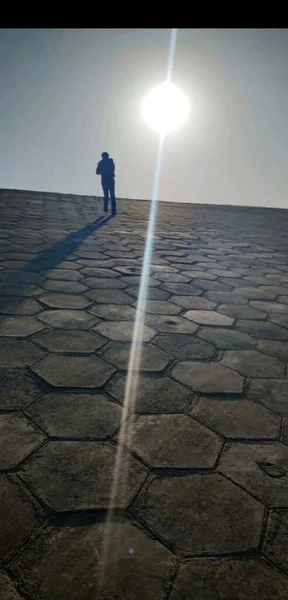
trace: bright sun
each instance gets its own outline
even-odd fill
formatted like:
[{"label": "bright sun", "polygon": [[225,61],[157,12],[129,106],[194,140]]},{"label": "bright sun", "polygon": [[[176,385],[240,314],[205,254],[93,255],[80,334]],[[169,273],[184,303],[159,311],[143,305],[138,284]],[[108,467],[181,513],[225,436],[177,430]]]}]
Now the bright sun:
[{"label": "bright sun", "polygon": [[161,134],[165,134],[175,131],[181,127],[187,120],[190,112],[188,99],[171,81],[165,81],[160,85],[153,89],[145,98],[143,102],[142,111],[143,116],[146,123],[149,128]]}]

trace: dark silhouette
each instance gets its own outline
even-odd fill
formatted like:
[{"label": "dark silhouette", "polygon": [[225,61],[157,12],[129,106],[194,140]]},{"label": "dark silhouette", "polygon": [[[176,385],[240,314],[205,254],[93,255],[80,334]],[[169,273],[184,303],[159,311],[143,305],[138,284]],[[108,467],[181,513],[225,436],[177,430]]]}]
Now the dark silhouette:
[{"label": "dark silhouette", "polygon": [[115,165],[113,159],[108,156],[110,155],[106,152],[102,152],[102,160],[98,164],[96,170],[96,175],[101,175],[101,182],[103,190],[104,196],[104,211],[106,214],[108,210],[109,194],[110,192],[111,206],[111,214],[114,215],[116,214],[115,186]]}]

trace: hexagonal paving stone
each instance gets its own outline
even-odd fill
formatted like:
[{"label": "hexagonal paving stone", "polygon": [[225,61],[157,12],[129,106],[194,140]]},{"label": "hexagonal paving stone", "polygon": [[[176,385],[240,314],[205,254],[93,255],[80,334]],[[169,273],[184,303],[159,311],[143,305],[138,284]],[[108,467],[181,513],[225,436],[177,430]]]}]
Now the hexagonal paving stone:
[{"label": "hexagonal paving stone", "polygon": [[51,355],[32,366],[32,370],[51,385],[57,387],[84,388],[95,388],[102,387],[115,371],[109,364],[93,356],[67,356]]},{"label": "hexagonal paving stone", "polygon": [[181,312],[181,308],[177,305],[172,303],[172,302],[157,300],[148,300],[145,309],[147,313],[153,314],[176,315],[180,312]]},{"label": "hexagonal paving stone", "polygon": [[206,364],[194,362],[180,362],[172,369],[172,375],[175,379],[188,386],[195,391],[206,393],[241,393],[243,389],[244,379],[236,373],[217,363],[210,363]]},{"label": "hexagonal paving stone", "polygon": [[[141,350],[141,357],[140,370],[154,372],[163,371],[171,359],[171,357],[166,353],[152,345],[144,344]],[[103,358],[114,366],[121,370],[127,370],[130,355],[131,345],[127,343],[120,343],[114,342],[107,351],[103,353]]]},{"label": "hexagonal paving stone", "polygon": [[44,311],[39,315],[39,319],[45,323],[55,328],[66,329],[89,329],[99,321],[96,317],[84,311],[80,310],[71,310],[67,309],[62,310],[50,310]]},{"label": "hexagonal paving stone", "polygon": [[193,275],[190,277],[186,275],[190,273],[187,270],[186,274],[180,274],[176,272],[161,272],[157,274],[157,279],[159,279],[159,281],[171,283],[189,283],[189,282],[193,276]]},{"label": "hexagonal paving stone", "polygon": [[[164,300],[168,299],[171,295],[170,293],[162,289],[153,287],[152,288],[148,288],[147,293],[147,299],[150,300]],[[139,287],[137,286],[129,286],[125,289],[125,293],[129,294],[132,298],[138,298],[139,292]]]},{"label": "hexagonal paving stone", "polygon": [[81,273],[87,277],[91,277],[100,279],[101,278],[105,279],[110,278],[115,278],[120,275],[119,274],[115,268],[115,270],[111,269],[103,268],[88,267],[84,267],[83,269],[82,267]]},{"label": "hexagonal paving stone", "polygon": [[219,348],[224,349],[240,349],[251,348],[255,347],[256,340],[247,334],[243,333],[237,331],[211,327],[200,327],[197,332],[197,337],[203,339]]},{"label": "hexagonal paving stone", "polygon": [[95,333],[89,331],[77,330],[60,329],[58,330],[46,331],[33,337],[33,341],[35,341],[52,352],[83,353],[93,353],[107,343],[105,339]]},{"label": "hexagonal paving stone", "polygon": [[6,600],[21,600],[21,599],[13,583],[12,582],[4,572],[0,572],[0,597]]},{"label": "hexagonal paving stone", "polygon": [[261,320],[266,319],[266,313],[250,306],[246,305],[225,304],[221,304],[217,307],[217,311],[221,313],[226,314],[237,319],[257,319]]},{"label": "hexagonal paving stone", "polygon": [[0,368],[0,410],[16,410],[21,409],[27,406],[43,392],[44,387],[34,380],[30,375],[26,373],[24,369],[12,369]]},{"label": "hexagonal paving stone", "polygon": [[0,275],[1,281],[8,282],[35,284],[41,287],[41,283],[46,279],[38,273],[34,272],[13,270],[4,270]]},{"label": "hexagonal paving stone", "polygon": [[174,294],[181,295],[199,295],[202,293],[202,289],[198,286],[191,283],[190,284],[184,283],[165,283],[160,286],[165,290],[168,291]]},{"label": "hexagonal paving stone", "polygon": [[279,510],[277,511],[272,511],[268,518],[266,538],[264,548],[265,555],[279,568],[283,570],[288,574],[288,554],[287,550],[288,546],[288,510]]},{"label": "hexagonal paving stone", "polygon": [[185,313],[184,317],[195,322],[199,324],[205,325],[224,326],[230,326],[234,323],[234,319],[230,317],[212,310],[190,310]]},{"label": "hexagonal paving stone", "polygon": [[173,585],[173,589],[169,600],[190,600],[192,588],[195,599],[200,600],[233,600],[278,600],[284,600],[288,593],[288,581],[282,574],[271,568],[269,564],[264,561],[242,560],[212,560],[202,559],[189,561],[181,567],[178,575]]},{"label": "hexagonal paving stone", "polygon": [[[7,477],[2,476],[0,490],[0,525],[1,529],[0,546],[0,563],[7,561],[11,555],[17,548],[31,533],[35,527],[41,523],[41,512],[35,502],[26,489],[21,486],[20,482]],[[1,584],[0,587],[0,598],[4,600],[8,600],[9,596],[1,596]]]},{"label": "hexagonal paving stone", "polygon": [[283,507],[287,507],[288,487],[288,447],[281,443],[262,444],[241,444],[229,445],[221,458],[218,469],[239,485],[257,497],[260,501],[269,506]]},{"label": "hexagonal paving stone", "polygon": [[281,415],[288,416],[288,379],[254,379],[249,382],[247,397],[260,403],[276,413]]},{"label": "hexagonal paving stone", "polygon": [[245,332],[261,339],[288,340],[288,331],[278,325],[268,322],[248,320],[239,320],[236,324],[237,329],[243,332]]},{"label": "hexagonal paving stone", "polygon": [[247,287],[243,287],[235,289],[235,293],[241,295],[242,295],[252,300],[274,300],[276,296],[276,293],[275,293],[270,290],[264,289],[267,286],[259,286],[258,288],[254,288],[251,286]]},{"label": "hexagonal paving stone", "polygon": [[43,434],[35,428],[32,424],[22,417],[17,416],[13,414],[7,414],[5,415],[0,415],[0,470],[7,470],[15,467],[21,462],[35,449],[43,442],[45,438]]},{"label": "hexagonal paving stone", "polygon": [[[23,588],[31,597],[43,600],[91,600],[100,599],[99,584],[100,569],[99,560],[102,556],[104,538],[106,530],[105,524],[99,523],[94,525],[82,527],[44,530],[34,541],[27,546],[26,552],[15,559],[12,565],[12,572]],[[104,574],[104,587],[101,598],[133,600],[140,598],[144,600],[161,600],[175,569],[175,557],[159,542],[150,538],[140,529],[131,523],[113,524],[110,533],[111,537],[109,547],[108,560]]]},{"label": "hexagonal paving stone", "polygon": [[213,468],[222,447],[222,440],[215,434],[205,427],[190,418],[186,415],[157,415],[141,416],[133,423],[131,435],[131,448],[145,461],[155,468]]},{"label": "hexagonal paving stone", "polygon": [[0,314],[7,315],[16,315],[31,316],[40,312],[43,308],[39,302],[33,298],[20,298],[16,296],[6,296],[8,295],[0,297]]},{"label": "hexagonal paving stone", "polygon": [[124,289],[127,285],[128,284],[115,278],[98,278],[88,277],[84,279],[83,280],[83,284],[87,286],[88,287],[95,289],[99,288],[100,289]]},{"label": "hexagonal paving stone", "polygon": [[254,307],[257,309],[265,311],[271,313],[287,313],[288,311],[288,306],[284,305],[279,302],[259,301],[252,301],[250,305]]},{"label": "hexagonal paving stone", "polygon": [[208,398],[200,398],[197,403],[191,410],[191,415],[218,433],[228,438],[258,439],[260,438],[271,439],[275,439],[279,437],[281,419],[277,416],[265,408],[247,400],[215,400]]},{"label": "hexagonal paving stone", "polygon": [[[31,284],[18,283],[6,282],[0,282],[0,296],[6,295],[7,296],[18,296],[23,297],[38,296],[43,293],[43,289],[35,285]],[[40,285],[46,285],[44,283]]]},{"label": "hexagonal paving stone", "polygon": [[241,374],[248,377],[283,377],[285,374],[285,365],[276,358],[267,356],[254,350],[244,350],[240,351],[225,351],[220,364],[237,371]]},{"label": "hexagonal paving stone", "polygon": [[45,356],[46,352],[28,340],[4,338],[0,338],[0,367],[24,367],[32,364]]},{"label": "hexagonal paving stone", "polygon": [[211,358],[215,352],[214,347],[210,344],[201,340],[195,336],[183,334],[171,333],[173,334],[165,333],[159,333],[153,340],[153,344],[181,360],[207,360]]},{"label": "hexagonal paving stone", "polygon": [[78,296],[74,294],[49,293],[48,293],[44,293],[46,294],[41,295],[41,302],[52,308],[75,309],[84,309],[93,303],[92,301],[82,296]]},{"label": "hexagonal paving stone", "polygon": [[193,296],[173,296],[173,303],[177,304],[183,308],[192,309],[209,310],[213,310],[217,304],[203,297]]},{"label": "hexagonal paving stone", "polygon": [[117,305],[100,305],[94,304],[94,307],[89,308],[89,312],[94,315],[95,315],[101,319],[105,319],[115,321],[131,321],[135,320],[136,314],[136,310],[133,306]]},{"label": "hexagonal paving stone", "polygon": [[145,319],[145,323],[150,327],[159,332],[176,333],[180,333],[193,334],[198,329],[198,325],[184,318],[171,315],[152,315],[146,314]]},{"label": "hexagonal paving stone", "polygon": [[51,269],[43,270],[42,273],[48,279],[52,279],[66,281],[77,281],[83,278],[83,275],[79,272],[75,270],[71,269],[62,269],[54,268],[56,269]]},{"label": "hexagonal paving stone", "polygon": [[45,329],[45,325],[38,321],[36,317],[26,316],[12,316],[6,317],[2,316],[0,319],[0,336],[17,337],[24,337],[32,335],[32,334]]},{"label": "hexagonal paving stone", "polygon": [[42,284],[43,290],[47,290],[52,292],[72,294],[78,294],[87,291],[89,288],[81,283],[74,281],[52,280],[47,280]]},{"label": "hexagonal paving stone", "polygon": [[96,289],[94,290],[89,290],[86,294],[87,297],[100,304],[118,304],[122,305],[127,304],[132,304],[133,300],[127,293],[121,290],[115,289]]},{"label": "hexagonal paving stone", "polygon": [[[50,443],[35,453],[32,458],[25,462],[19,474],[26,484],[53,510],[58,512],[65,511],[97,509],[108,509],[117,448],[106,444],[94,442],[57,441]],[[147,472],[142,465],[130,457],[129,464],[128,480],[124,490],[123,485],[114,501],[114,508],[120,508],[127,506],[131,501],[147,476]]]},{"label": "hexagonal paving stone", "polygon": [[287,342],[281,341],[263,340],[257,341],[257,349],[264,353],[274,357],[286,363],[288,362],[288,346]]},{"label": "hexagonal paving stone", "polygon": [[[112,321],[110,322],[103,322],[99,324],[92,329],[97,332],[98,332],[105,337],[111,340],[120,341],[120,340],[127,341],[133,340],[132,339],[134,331],[134,321]],[[146,325],[143,325],[143,329],[140,336],[140,331],[135,332],[137,335],[136,341],[141,342],[141,341],[148,342],[154,337],[156,332],[152,329]]]},{"label": "hexagonal paving stone", "polygon": [[[193,394],[190,390],[169,378],[165,377],[156,377],[149,375],[139,375],[138,387],[135,404],[135,412],[141,413],[179,413],[185,410],[193,398]],[[120,402],[124,402],[126,378],[122,376],[115,382],[108,384],[107,391]]]},{"label": "hexagonal paving stone", "polygon": [[52,437],[102,439],[112,436],[119,426],[121,417],[121,409],[116,403],[108,401],[103,395],[71,394],[47,394],[35,402],[25,412],[30,418]]},{"label": "hexagonal paving stone", "polygon": [[178,478],[168,478],[154,479],[147,489],[141,493],[136,503],[136,513],[152,530],[169,544],[173,550],[195,555],[233,553],[255,549],[258,547],[264,511],[263,506],[245,492],[228,480],[218,475],[195,475]]},{"label": "hexagonal paving stone", "polygon": [[215,303],[238,304],[236,305],[242,304],[246,304],[248,301],[248,299],[235,293],[237,292],[235,291],[231,292],[213,291],[209,291],[204,293],[204,297]]}]

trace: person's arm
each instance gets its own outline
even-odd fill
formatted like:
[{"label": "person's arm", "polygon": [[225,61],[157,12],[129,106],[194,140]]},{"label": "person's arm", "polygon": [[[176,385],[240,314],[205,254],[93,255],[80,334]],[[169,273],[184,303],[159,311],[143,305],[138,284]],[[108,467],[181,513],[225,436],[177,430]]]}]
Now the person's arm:
[{"label": "person's arm", "polygon": [[97,166],[96,170],[96,174],[98,175],[101,175],[101,161],[100,161]]},{"label": "person's arm", "polygon": [[115,176],[115,164],[113,160],[112,161],[112,172],[114,178]]}]

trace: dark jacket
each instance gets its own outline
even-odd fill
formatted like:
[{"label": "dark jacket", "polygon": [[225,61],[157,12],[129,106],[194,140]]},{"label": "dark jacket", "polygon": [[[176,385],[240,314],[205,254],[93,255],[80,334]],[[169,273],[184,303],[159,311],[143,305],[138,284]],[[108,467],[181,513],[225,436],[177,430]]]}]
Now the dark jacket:
[{"label": "dark jacket", "polygon": [[109,159],[102,159],[98,164],[96,170],[96,175],[100,175],[106,179],[107,178],[114,178],[115,176],[115,167],[114,162],[112,158],[107,158]]}]

